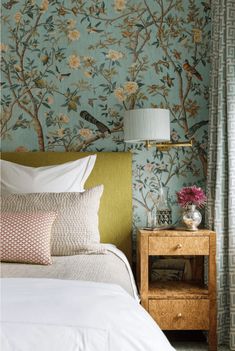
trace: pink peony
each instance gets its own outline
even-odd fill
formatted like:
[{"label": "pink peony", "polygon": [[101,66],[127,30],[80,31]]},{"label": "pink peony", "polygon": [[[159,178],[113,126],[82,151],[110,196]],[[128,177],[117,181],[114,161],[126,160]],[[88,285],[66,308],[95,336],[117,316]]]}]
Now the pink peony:
[{"label": "pink peony", "polygon": [[206,196],[204,192],[200,187],[192,186],[190,187],[184,187],[178,192],[176,192],[177,197],[177,201],[180,206],[184,208],[185,208],[189,205],[195,205],[199,207],[203,207],[205,205],[206,201]]}]

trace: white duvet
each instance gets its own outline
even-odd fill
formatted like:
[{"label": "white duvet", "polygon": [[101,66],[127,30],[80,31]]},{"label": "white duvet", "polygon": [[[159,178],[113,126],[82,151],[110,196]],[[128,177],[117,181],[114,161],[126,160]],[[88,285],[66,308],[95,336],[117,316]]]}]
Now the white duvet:
[{"label": "white duvet", "polygon": [[1,280],[1,351],[8,351],[173,351],[173,349],[160,329],[147,313],[134,298],[117,285],[80,281],[60,280],[56,279],[6,278]]}]

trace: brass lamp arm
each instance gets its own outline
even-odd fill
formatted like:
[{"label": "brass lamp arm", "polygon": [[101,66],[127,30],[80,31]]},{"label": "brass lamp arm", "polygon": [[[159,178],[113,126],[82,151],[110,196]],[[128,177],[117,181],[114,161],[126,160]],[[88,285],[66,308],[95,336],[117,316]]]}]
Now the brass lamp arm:
[{"label": "brass lamp arm", "polygon": [[173,147],[192,147],[193,145],[193,144],[192,140],[188,141],[184,141],[182,142],[180,141],[176,143],[172,142],[169,142],[157,143],[153,141],[146,141],[145,146],[148,149],[153,146],[154,146],[159,149],[158,150],[162,151],[166,151]]}]

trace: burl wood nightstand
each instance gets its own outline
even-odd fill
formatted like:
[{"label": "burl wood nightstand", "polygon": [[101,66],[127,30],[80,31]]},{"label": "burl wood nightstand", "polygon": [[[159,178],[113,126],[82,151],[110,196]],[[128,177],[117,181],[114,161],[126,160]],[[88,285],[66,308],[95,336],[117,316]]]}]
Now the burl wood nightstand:
[{"label": "burl wood nightstand", "polygon": [[[138,234],[137,251],[137,278],[140,294],[142,306],[146,309],[158,324],[162,330],[209,330],[209,351],[217,351],[217,338],[216,329],[217,325],[216,300],[216,243],[215,232],[208,230],[200,230],[196,232],[192,232],[181,230],[169,230],[153,231],[139,230]],[[149,278],[150,274],[149,261],[149,256],[189,256],[193,264],[194,261],[192,281],[168,281],[164,282],[158,281],[151,283]],[[208,286],[204,284],[204,277],[203,262],[206,255],[208,258]],[[199,269],[198,262],[201,262]]]}]

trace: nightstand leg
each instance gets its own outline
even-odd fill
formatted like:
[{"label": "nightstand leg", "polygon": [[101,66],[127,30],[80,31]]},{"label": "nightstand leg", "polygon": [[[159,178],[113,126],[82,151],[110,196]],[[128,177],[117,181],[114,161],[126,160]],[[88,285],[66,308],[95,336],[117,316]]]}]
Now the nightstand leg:
[{"label": "nightstand leg", "polygon": [[149,261],[148,248],[148,236],[146,236],[140,238],[140,248],[141,252],[140,257],[140,284],[141,304],[148,312],[148,299],[149,279],[149,269],[148,264],[149,266],[148,259]]},{"label": "nightstand leg", "polygon": [[209,351],[217,351],[217,335],[216,330],[215,328],[211,326],[209,332]]}]

